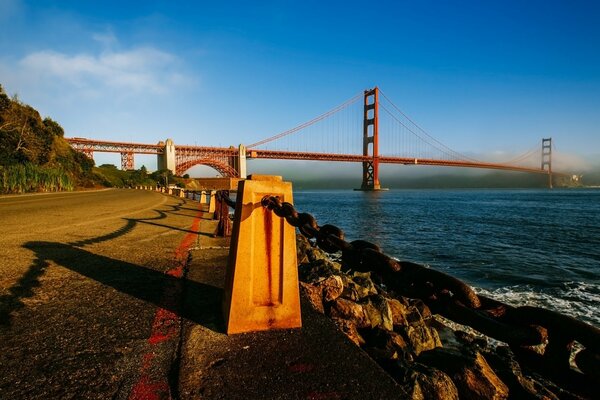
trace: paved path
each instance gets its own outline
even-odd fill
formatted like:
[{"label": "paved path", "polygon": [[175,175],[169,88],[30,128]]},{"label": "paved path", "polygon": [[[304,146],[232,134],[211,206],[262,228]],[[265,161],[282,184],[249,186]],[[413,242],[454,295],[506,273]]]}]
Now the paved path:
[{"label": "paved path", "polygon": [[181,283],[187,260],[187,248],[195,246],[200,215],[197,203],[157,193],[131,190],[108,190],[102,191],[0,197],[0,223],[3,232],[0,238],[0,399],[105,399],[168,398],[177,376],[173,372],[180,336],[179,306]]},{"label": "paved path", "polygon": [[400,387],[361,350],[349,342],[328,318],[302,304],[303,328],[228,336],[224,334],[220,303],[228,248],[227,239],[212,238],[215,223],[198,210],[198,203],[153,192],[130,190],[107,191],[9,197],[0,197],[0,220],[4,233],[0,238],[0,399],[126,399],[130,400],[177,399],[388,399],[407,397]]}]

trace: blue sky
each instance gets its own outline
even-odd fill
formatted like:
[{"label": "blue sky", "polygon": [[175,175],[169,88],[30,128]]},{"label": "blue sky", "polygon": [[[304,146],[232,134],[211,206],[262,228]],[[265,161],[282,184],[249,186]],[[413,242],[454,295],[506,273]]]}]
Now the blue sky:
[{"label": "blue sky", "polygon": [[[484,156],[495,153],[516,154],[527,151],[544,137],[552,136],[564,163],[583,167],[600,158],[600,5],[593,1],[372,1],[259,1],[253,2],[101,1],[50,1],[0,0],[0,82],[9,94],[17,93],[21,99],[62,124],[67,136],[154,143],[169,137],[177,143],[228,146],[260,140],[313,118],[367,88],[377,85],[406,113],[440,141],[460,152]],[[153,161],[140,158],[135,161],[151,166]]]}]

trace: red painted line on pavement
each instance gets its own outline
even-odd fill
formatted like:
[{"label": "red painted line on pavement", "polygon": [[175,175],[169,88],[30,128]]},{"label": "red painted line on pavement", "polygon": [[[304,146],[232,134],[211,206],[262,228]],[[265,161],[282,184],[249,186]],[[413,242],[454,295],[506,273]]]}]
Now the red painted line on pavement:
[{"label": "red painted line on pavement", "polygon": [[[154,349],[143,356],[142,365],[140,369],[140,377],[134,386],[129,396],[129,400],[162,400],[171,399],[170,387],[166,376],[154,377],[150,374],[154,366]],[[159,307],[156,311],[148,343],[153,347],[176,337],[180,331],[180,317],[173,311]],[[179,279],[183,277],[189,254],[189,249],[196,239],[203,211],[199,211],[194,219],[190,230],[194,232],[187,233],[175,252],[174,261],[175,267],[166,271],[166,275]],[[165,288],[161,301],[172,309],[176,309],[181,295],[183,280],[177,280]]]}]

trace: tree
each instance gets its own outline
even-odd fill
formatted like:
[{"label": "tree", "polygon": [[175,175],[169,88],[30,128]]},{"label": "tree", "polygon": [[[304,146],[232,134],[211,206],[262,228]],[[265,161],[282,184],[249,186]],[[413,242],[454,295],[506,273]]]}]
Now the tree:
[{"label": "tree", "polygon": [[[75,180],[74,184],[92,184],[96,176],[91,172],[95,162],[82,154],[75,152],[64,138],[64,131],[60,124],[48,117],[42,119],[38,111],[32,107],[21,102],[16,94],[11,99],[0,84],[0,166],[28,166],[28,171],[35,171],[43,176],[49,175],[58,176],[64,174]],[[46,190],[48,186],[39,182],[39,178],[31,178],[31,181],[23,182],[24,190]]]},{"label": "tree", "polygon": [[174,176],[172,172],[168,169],[162,169],[160,170],[155,171],[151,174],[150,175],[151,179],[152,179],[158,182],[162,185],[168,186],[169,182],[174,182]]},{"label": "tree", "polygon": [[53,135],[61,137],[64,137],[64,131],[62,127],[55,121],[48,117],[46,117],[43,121],[43,123],[46,128],[47,132]]}]

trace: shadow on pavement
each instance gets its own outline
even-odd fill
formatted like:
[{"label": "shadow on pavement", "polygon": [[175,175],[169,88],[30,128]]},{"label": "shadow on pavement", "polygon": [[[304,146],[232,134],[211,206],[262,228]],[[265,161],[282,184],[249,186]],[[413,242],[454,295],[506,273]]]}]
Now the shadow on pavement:
[{"label": "shadow on pavement", "polygon": [[39,279],[44,273],[49,264],[46,260],[37,258],[22,277],[8,290],[8,294],[0,296],[0,326],[10,325],[12,312],[13,312],[24,307],[23,299],[33,296],[33,289],[40,285]]},{"label": "shadow on pavement", "polygon": [[[33,251],[37,257],[36,264],[45,265],[48,261],[52,261],[59,265],[124,293],[172,312],[179,316],[217,332],[224,332],[224,327],[221,312],[222,289],[214,286],[174,277],[158,271],[126,262],[91,253],[80,248],[61,243],[36,241],[26,243],[24,247]],[[183,305],[183,298],[190,300],[189,304]],[[176,294],[170,297],[164,295],[168,293]]]},{"label": "shadow on pavement", "polygon": [[[40,286],[39,278],[44,274],[50,260],[69,269],[128,294],[174,312],[183,317],[217,331],[223,331],[220,320],[220,300],[222,290],[210,285],[175,278],[154,270],[88,252],[79,247],[112,240],[128,233],[134,229],[138,223],[148,224],[189,233],[212,237],[211,234],[157,223],[153,221],[167,218],[167,213],[173,213],[182,209],[196,211],[200,209],[183,207],[187,202],[181,202],[175,205],[168,205],[172,210],[153,210],[158,216],[146,218],[124,218],[125,224],[117,230],[101,236],[68,243],[48,242],[30,242],[22,246],[35,252],[36,258],[24,275],[8,290],[8,294],[0,296],[0,326],[10,326],[12,313],[24,307],[23,299],[34,296],[34,287]],[[185,297],[194,306],[180,312],[181,300],[173,301],[164,298],[163,291],[178,285],[184,285],[183,289]],[[204,215],[201,219],[210,219]]]}]

